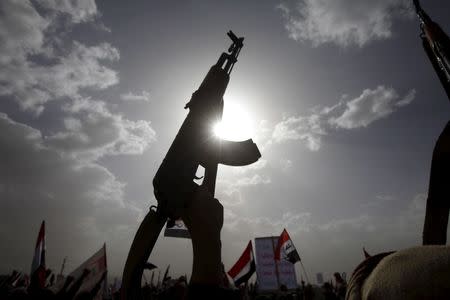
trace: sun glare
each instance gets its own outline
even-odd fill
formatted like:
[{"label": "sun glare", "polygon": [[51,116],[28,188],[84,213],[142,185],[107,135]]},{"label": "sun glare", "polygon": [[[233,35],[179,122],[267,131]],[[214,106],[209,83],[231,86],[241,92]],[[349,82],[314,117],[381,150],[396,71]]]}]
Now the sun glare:
[{"label": "sun glare", "polygon": [[249,115],[243,107],[233,102],[225,101],[224,112],[223,116],[222,121],[213,125],[213,131],[215,136],[222,139],[226,140],[239,141],[248,139],[253,137],[253,126],[252,121]]}]

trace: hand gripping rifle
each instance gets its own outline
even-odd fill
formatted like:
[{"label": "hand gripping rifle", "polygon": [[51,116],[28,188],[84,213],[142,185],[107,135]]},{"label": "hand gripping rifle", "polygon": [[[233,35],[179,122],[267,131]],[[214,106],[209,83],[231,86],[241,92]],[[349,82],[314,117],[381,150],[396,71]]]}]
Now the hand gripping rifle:
[{"label": "hand gripping rifle", "polygon": [[450,39],[438,24],[434,22],[422,8],[418,0],[413,0],[416,12],[420,20],[421,33],[421,37],[424,49],[440,80],[450,101]]},{"label": "hand gripping rifle", "polygon": [[236,142],[221,140],[214,136],[212,126],[221,120],[224,106],[223,96],[230,79],[230,75],[242,47],[244,38],[239,38],[230,30],[227,34],[233,42],[226,53],[222,53],[216,64],[212,66],[197,91],[193,93],[191,98],[185,107],[189,112],[157,172],[153,180],[154,192],[159,207],[151,207],[149,212],[142,222],[136,234],[130,249],[123,274],[121,295],[123,299],[141,299],[141,279],[144,266],[167,219],[175,220],[180,217],[183,211],[199,187],[194,181],[198,167],[203,166],[205,170],[202,186],[214,197],[218,163],[233,166],[242,166],[256,162],[261,156],[257,147],[251,139],[240,142]]}]

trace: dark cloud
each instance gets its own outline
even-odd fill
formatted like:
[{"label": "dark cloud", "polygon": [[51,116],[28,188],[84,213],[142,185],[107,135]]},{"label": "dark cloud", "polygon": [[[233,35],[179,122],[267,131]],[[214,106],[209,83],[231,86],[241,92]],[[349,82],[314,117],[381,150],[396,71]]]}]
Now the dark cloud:
[{"label": "dark cloud", "polygon": [[[57,235],[49,235],[51,253],[50,257],[54,259],[60,255],[67,255],[81,260],[83,253],[87,258],[89,249],[94,249],[103,241],[112,241],[116,233],[129,230],[139,216],[139,211],[124,199],[124,183],[120,182],[108,169],[96,163],[82,161],[76,158],[61,154],[58,150],[47,144],[40,131],[27,125],[15,122],[2,113],[0,117],[0,166],[0,195],[2,239],[10,239],[15,236],[13,245],[3,245],[3,254],[9,256],[13,254],[11,247],[23,253],[29,251],[35,237],[32,228],[35,228],[42,218],[47,220],[50,232],[58,231]],[[8,263],[2,263],[3,271],[24,265],[23,256],[10,257]],[[80,249],[79,242],[84,245]],[[26,238],[19,238],[22,234]]]},{"label": "dark cloud", "polygon": [[[113,270],[119,270],[126,255],[126,247],[133,235],[137,221],[143,213],[125,197],[126,183],[121,181],[105,166],[99,163],[100,159],[108,155],[141,155],[156,139],[156,134],[148,120],[131,120],[122,114],[113,111],[113,107],[104,101],[94,99],[89,96],[91,91],[105,89],[119,82],[118,72],[104,64],[120,59],[119,50],[104,41],[90,46],[69,38],[66,25],[75,26],[80,23],[94,21],[98,13],[95,1],[15,1],[8,0],[0,2],[0,96],[14,100],[26,115],[31,112],[35,121],[31,127],[26,121],[17,122],[5,113],[0,113],[0,196],[2,200],[0,204],[0,235],[3,241],[0,251],[8,262],[2,264],[1,269],[7,273],[14,268],[26,268],[28,255],[35,238],[34,228],[43,218],[47,221],[49,265],[53,265],[66,254],[75,263],[68,267],[73,269],[106,240],[109,254],[116,258],[109,264]],[[51,101],[53,104],[53,118],[62,123],[63,127],[53,126],[45,131],[38,126],[45,123],[40,117]]]}]

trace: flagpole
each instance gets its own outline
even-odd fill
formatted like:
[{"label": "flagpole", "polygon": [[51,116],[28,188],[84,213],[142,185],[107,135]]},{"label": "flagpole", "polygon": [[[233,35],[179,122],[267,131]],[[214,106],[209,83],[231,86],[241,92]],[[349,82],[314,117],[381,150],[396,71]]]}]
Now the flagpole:
[{"label": "flagpole", "polygon": [[301,259],[300,261],[301,267],[305,276],[306,280],[308,284],[310,283],[309,279],[303,264]]},{"label": "flagpole", "polygon": [[280,287],[279,273],[277,260],[275,260],[275,251],[274,238],[275,237],[271,236],[273,251],[274,255],[273,260],[274,260],[276,276],[277,280],[277,291]]},{"label": "flagpole", "polygon": [[63,276],[62,275],[64,270],[67,257],[66,255],[63,260],[59,275]]},{"label": "flagpole", "polygon": [[160,280],[161,270],[159,270],[158,275],[157,288],[161,287],[160,286]]}]

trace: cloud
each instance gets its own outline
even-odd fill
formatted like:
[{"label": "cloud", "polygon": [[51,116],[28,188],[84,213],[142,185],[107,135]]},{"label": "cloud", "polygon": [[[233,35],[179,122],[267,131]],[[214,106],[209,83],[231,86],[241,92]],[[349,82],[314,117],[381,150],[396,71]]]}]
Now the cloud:
[{"label": "cloud", "polygon": [[377,200],[384,201],[392,201],[396,198],[394,196],[390,195],[378,195],[375,197]]},{"label": "cloud", "polygon": [[253,233],[253,237],[272,235],[279,233],[285,228],[292,229],[296,228],[293,232],[297,231],[296,229],[301,229],[302,231],[306,231],[310,230],[311,222],[311,215],[309,212],[297,213],[288,212],[281,215],[279,219],[273,219],[265,217],[259,217],[253,218],[241,217],[232,211],[225,214],[226,220],[223,227],[231,231],[240,231],[245,229]]},{"label": "cloud", "polygon": [[260,174],[253,174],[252,176],[236,177],[231,180],[217,179],[217,198],[226,205],[234,206],[243,203],[244,199],[243,190],[247,188],[256,187],[260,185],[266,185],[272,183],[270,177],[261,176]]},{"label": "cloud", "polygon": [[281,167],[282,171],[287,171],[291,169],[293,165],[293,164],[292,160],[288,159],[281,159],[279,160],[279,164]]},{"label": "cloud", "polygon": [[96,4],[94,0],[75,1],[67,0],[36,0],[38,4],[42,7],[51,11],[54,13],[65,14],[69,16],[74,23],[79,23],[89,21],[93,19],[98,13]]},{"label": "cloud", "polygon": [[233,172],[237,174],[242,174],[247,173],[253,171],[258,171],[263,169],[266,168],[267,164],[267,160],[260,158],[258,161],[252,164],[245,166],[244,166],[237,168],[232,168]]},{"label": "cloud", "polygon": [[134,94],[130,92],[123,94],[120,95],[120,98],[125,101],[150,101],[150,93],[146,91],[141,91],[143,92],[139,95],[140,94]]},{"label": "cloud", "polygon": [[[227,247],[234,250],[238,255],[249,238],[278,235],[286,227],[309,273],[323,272],[330,275],[335,271],[351,273],[356,266],[363,260],[362,246],[365,246],[370,253],[374,254],[385,251],[396,250],[420,244],[425,209],[426,195],[421,193],[407,199],[400,199],[403,205],[389,214],[385,213],[387,207],[392,207],[388,202],[380,214],[362,212],[342,218],[325,221],[320,221],[312,212],[290,211],[273,218],[261,217],[242,217],[238,208],[232,206],[225,209],[225,221],[222,233],[224,240],[229,238],[236,246],[227,243]],[[235,262],[230,260],[228,266]],[[226,261],[228,256],[224,255]]]},{"label": "cloud", "polygon": [[321,121],[321,116],[317,114],[313,114],[305,117],[301,116],[297,117],[288,117],[282,120],[280,123],[276,124],[273,132],[272,137],[276,143],[279,143],[290,140],[301,140],[305,142],[308,148],[312,151],[316,151],[320,149],[321,143],[321,136],[326,135],[326,132],[322,126]]},{"label": "cloud", "polygon": [[[88,88],[103,89],[118,83],[118,73],[101,63],[105,61],[113,61],[119,59],[119,51],[106,42],[95,46],[88,46],[76,41],[65,41],[58,27],[62,26],[56,19],[39,14],[31,2],[5,0],[0,3],[0,25],[2,29],[0,33],[0,96],[10,96],[19,104],[22,109],[33,112],[38,115],[43,111],[47,102],[53,100],[61,99],[65,97],[74,98],[81,96],[80,92]],[[75,16],[72,22],[88,20],[96,11],[91,5],[94,1],[88,1],[83,5],[74,4],[68,1],[57,2],[49,1],[42,1],[41,5],[45,5],[46,9],[57,9]],[[80,8],[79,15],[74,13]]]},{"label": "cloud", "polygon": [[[23,257],[29,257],[30,245],[34,242],[39,224],[42,219],[47,220],[47,246],[50,260],[49,265],[57,265],[66,254],[72,260],[80,263],[104,242],[108,241],[109,256],[118,258],[127,256],[122,247],[117,247],[122,243],[129,244],[133,234],[121,235],[124,231],[134,231],[136,219],[140,217],[140,211],[124,198],[125,183],[120,182],[108,169],[94,162],[86,162],[72,156],[61,155],[59,151],[47,143],[41,131],[22,123],[15,122],[4,113],[0,113],[0,166],[0,198],[0,236],[3,241],[10,241],[0,246],[0,250],[7,262],[2,265],[3,272],[24,266]],[[79,126],[73,121],[73,127]],[[79,230],[87,226],[88,230]]]},{"label": "cloud", "polygon": [[289,37],[297,41],[309,41],[315,47],[325,43],[333,43],[339,46],[344,47],[355,45],[361,47],[366,45],[372,41],[390,38],[393,34],[392,29],[392,24],[394,20],[411,15],[411,4],[405,0],[380,0],[376,1],[366,0],[296,0],[294,1],[283,1],[278,7],[284,17],[285,27],[289,34]]},{"label": "cloud", "polygon": [[411,103],[415,97],[415,89],[410,90],[402,99],[394,89],[381,85],[374,89],[365,89],[359,97],[347,101],[345,96],[333,106],[320,108],[318,107],[314,108],[310,115],[304,116],[292,116],[286,117],[274,126],[272,137],[273,142],[277,143],[281,143],[292,140],[302,140],[310,151],[317,151],[321,148],[322,142],[322,138],[328,135],[332,130],[341,129],[349,130],[368,126],[374,122],[388,116],[403,107]]},{"label": "cloud", "polygon": [[49,145],[63,153],[90,160],[94,160],[105,155],[134,154],[141,154],[149,147],[152,142],[156,141],[156,134],[150,125],[150,122],[142,120],[132,121],[124,118],[122,115],[111,113],[107,107],[105,102],[86,99],[78,99],[69,104],[64,106],[63,110],[69,114],[64,120],[64,129],[52,135],[47,136],[45,140],[46,144]]},{"label": "cloud", "polygon": [[262,184],[267,184],[271,183],[271,182],[270,178],[264,178],[261,176],[257,174],[256,174],[251,177],[246,177],[238,179],[236,183],[234,185],[239,187],[244,186],[250,186]]},{"label": "cloud", "polygon": [[10,1],[6,0],[0,2],[0,28],[3,28],[0,31],[0,62],[3,66],[9,63],[14,63],[14,59],[24,59],[25,54],[34,54],[40,52],[44,42],[44,31],[50,23],[40,15],[39,15],[29,1]]},{"label": "cloud", "polygon": [[366,127],[375,121],[385,117],[395,112],[398,107],[401,107],[411,103],[415,96],[415,90],[411,90],[405,97],[399,100],[399,96],[393,88],[387,88],[380,85],[375,90],[365,89],[359,97],[347,102],[345,110],[340,116],[330,118],[329,123],[337,128],[352,129],[362,127]]},{"label": "cloud", "polygon": [[81,89],[87,88],[104,89],[119,82],[117,72],[100,64],[100,60],[108,60],[113,61],[119,59],[119,50],[106,43],[102,43],[96,46],[88,47],[78,42],[74,42],[72,47],[68,55],[64,57],[59,57],[56,64],[35,67],[31,70],[37,85],[41,86],[45,86],[52,96],[56,98],[66,96],[73,98],[77,97]]},{"label": "cloud", "polygon": [[[14,100],[25,113],[19,113],[17,119],[26,120],[29,112],[37,117],[32,121],[15,121],[12,117],[0,112],[0,196],[0,239],[9,242],[0,244],[0,252],[8,262],[0,266],[5,273],[28,264],[23,258],[29,257],[29,247],[35,240],[36,232],[29,228],[37,228],[43,218],[47,221],[49,265],[58,265],[66,254],[75,263],[67,268],[73,268],[87,258],[106,241],[108,245],[108,255],[114,258],[110,265],[116,273],[126,257],[126,245],[130,244],[138,222],[143,212],[125,197],[126,183],[121,181],[103,164],[102,158],[108,155],[131,155],[142,154],[156,139],[156,134],[148,120],[131,120],[124,115],[113,110],[106,102],[89,97],[92,91],[106,89],[119,82],[118,72],[109,66],[120,58],[119,50],[107,43],[99,42],[88,45],[72,39],[71,28],[83,22],[93,22],[99,14],[94,1],[46,0],[24,1],[0,0],[0,96]],[[51,118],[44,120],[39,116],[52,100]]]},{"label": "cloud", "polygon": [[374,199],[370,199],[370,200],[364,203],[361,203],[361,207],[364,209],[370,209],[368,210],[378,209],[382,209],[387,206],[392,205],[393,201],[398,199],[391,195],[387,195],[379,194],[381,195],[376,195]]}]

